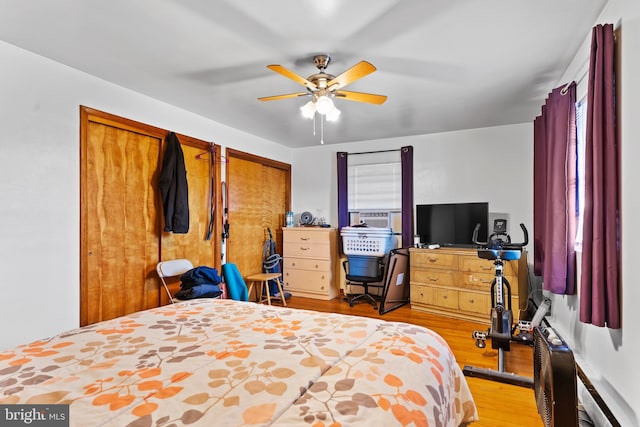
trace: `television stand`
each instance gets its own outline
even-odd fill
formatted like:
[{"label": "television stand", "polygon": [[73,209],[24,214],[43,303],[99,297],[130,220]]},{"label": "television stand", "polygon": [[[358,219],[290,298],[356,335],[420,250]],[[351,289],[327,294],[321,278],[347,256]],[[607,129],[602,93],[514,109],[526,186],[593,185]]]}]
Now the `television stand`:
[{"label": "television stand", "polygon": [[[412,309],[449,317],[462,319],[484,324],[489,324],[491,309],[491,282],[494,277],[494,266],[492,261],[478,258],[477,248],[441,247],[437,249],[410,248],[410,299]],[[519,319],[520,312],[526,310],[527,296],[527,261],[526,252],[523,252],[520,260],[504,261],[504,274],[511,284],[513,313],[515,321]]]}]

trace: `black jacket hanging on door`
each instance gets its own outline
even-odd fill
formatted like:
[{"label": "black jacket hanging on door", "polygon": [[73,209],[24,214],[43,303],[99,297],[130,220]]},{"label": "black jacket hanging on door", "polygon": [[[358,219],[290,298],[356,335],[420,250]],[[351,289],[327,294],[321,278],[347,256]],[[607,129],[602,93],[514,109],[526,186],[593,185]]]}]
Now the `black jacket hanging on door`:
[{"label": "black jacket hanging on door", "polygon": [[184,156],[178,139],[174,132],[170,132],[166,138],[166,145],[159,182],[165,220],[164,232],[187,233],[189,229],[189,221],[188,188],[184,160]]}]

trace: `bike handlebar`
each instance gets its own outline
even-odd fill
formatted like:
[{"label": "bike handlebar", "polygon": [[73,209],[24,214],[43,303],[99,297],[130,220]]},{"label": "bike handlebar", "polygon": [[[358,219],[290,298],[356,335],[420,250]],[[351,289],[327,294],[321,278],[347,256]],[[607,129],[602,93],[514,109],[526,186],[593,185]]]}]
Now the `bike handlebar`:
[{"label": "bike handlebar", "polygon": [[[477,239],[478,233],[482,224],[477,224],[473,232],[472,240],[474,244],[485,247],[491,242],[497,242],[500,249],[507,249],[520,250],[528,244],[528,232],[526,228],[523,223],[520,223],[520,227],[522,230],[524,237],[523,243],[511,243],[509,234],[503,233],[494,233],[490,235],[488,241],[484,242],[479,242]],[[504,236],[508,239],[505,243],[499,236]],[[497,249],[499,248],[491,247],[491,249]]]}]

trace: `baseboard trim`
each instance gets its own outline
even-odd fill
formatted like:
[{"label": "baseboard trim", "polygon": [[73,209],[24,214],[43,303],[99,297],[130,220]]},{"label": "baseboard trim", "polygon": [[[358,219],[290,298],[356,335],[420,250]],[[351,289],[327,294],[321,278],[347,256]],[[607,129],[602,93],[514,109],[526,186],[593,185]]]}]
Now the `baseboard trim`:
[{"label": "baseboard trim", "polygon": [[[576,362],[577,373],[578,377],[591,397],[592,397],[598,408],[602,413],[602,414],[611,425],[613,427],[622,427],[602,397],[598,392],[578,363]],[[589,414],[591,418],[594,418],[592,414]]]}]

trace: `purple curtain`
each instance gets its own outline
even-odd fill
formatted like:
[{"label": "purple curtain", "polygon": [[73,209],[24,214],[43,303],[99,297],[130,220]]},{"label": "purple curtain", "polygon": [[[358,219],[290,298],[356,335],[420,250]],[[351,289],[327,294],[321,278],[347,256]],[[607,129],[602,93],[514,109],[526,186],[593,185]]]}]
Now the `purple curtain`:
[{"label": "purple curtain", "polygon": [[401,200],[402,208],[402,212],[401,216],[402,220],[402,247],[409,247],[413,245],[414,225],[414,218],[413,214],[414,210],[413,199],[413,146],[401,147],[401,176],[402,196]]},{"label": "purple curtain", "polygon": [[575,196],[576,190],[575,82],[556,88],[549,95],[540,115],[534,120],[534,273],[543,277],[543,288],[557,294],[575,294],[576,286],[575,235],[577,220]]},{"label": "purple curtain", "polygon": [[537,276],[542,276],[543,254],[544,219],[546,192],[546,158],[545,125],[546,107],[543,106],[541,115],[534,120],[534,217],[533,221],[534,229],[533,249],[534,255],[533,259],[534,273]]},{"label": "purple curtain", "polygon": [[580,289],[580,321],[616,329],[621,327],[619,272],[620,249],[619,196],[619,148],[616,137],[614,53],[614,33],[612,24],[593,27],[589,73],[587,109],[585,168],[585,196],[581,278]]},{"label": "purple curtain", "polygon": [[337,167],[338,199],[338,232],[341,228],[349,225],[348,198],[348,171],[347,166],[348,154],[345,152],[337,152]]}]

